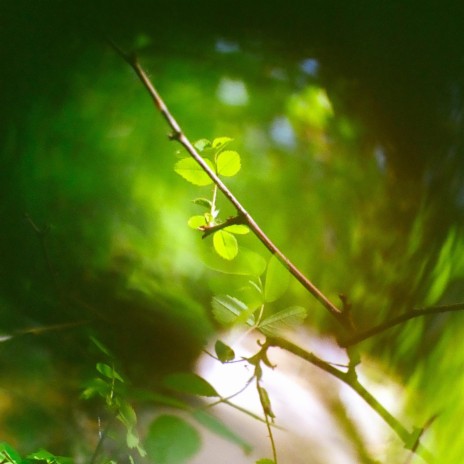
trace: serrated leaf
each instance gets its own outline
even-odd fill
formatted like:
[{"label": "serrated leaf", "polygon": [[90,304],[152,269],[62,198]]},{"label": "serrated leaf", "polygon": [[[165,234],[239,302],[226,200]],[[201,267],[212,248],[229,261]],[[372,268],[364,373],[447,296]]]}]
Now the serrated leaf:
[{"label": "serrated leaf", "polygon": [[202,207],[206,208],[207,210],[211,210],[212,206],[212,202],[208,199],[204,198],[197,198],[193,200],[193,203]]},{"label": "serrated leaf", "polygon": [[[230,325],[234,323],[240,315],[243,312],[247,310],[246,304],[236,298],[229,295],[222,295],[213,297],[212,302],[213,314],[216,320],[220,323],[224,325]],[[250,319],[246,322],[250,325],[253,325],[254,321]]]},{"label": "serrated leaf", "polygon": [[144,441],[144,446],[151,461],[157,464],[185,464],[200,450],[201,444],[201,439],[197,430],[184,420],[176,416],[170,415],[161,415],[154,420],[151,424],[146,438]]},{"label": "serrated leaf", "polygon": [[[212,180],[199,164],[192,158],[184,158],[178,161],[177,161],[174,167],[175,172],[182,176],[185,179],[195,185],[204,186],[212,184],[213,182]],[[215,169],[212,163],[209,159],[204,159],[205,163],[214,171]]]},{"label": "serrated leaf", "polygon": [[196,374],[187,372],[180,372],[178,373],[174,373],[167,376],[163,379],[163,384],[167,387],[178,392],[200,396],[215,397],[219,396],[217,392],[211,384],[203,378]]},{"label": "serrated leaf", "polygon": [[212,432],[221,437],[224,438],[230,442],[240,446],[245,453],[250,453],[252,449],[251,445],[238,435],[231,429],[219,419],[203,410],[195,410],[192,415],[195,419],[202,425]]},{"label": "serrated leaf", "polygon": [[251,231],[250,230],[247,225],[235,224],[237,225],[233,225],[225,227],[223,230],[234,234],[243,235],[247,234]]},{"label": "serrated leaf", "polygon": [[204,215],[197,215],[190,217],[187,223],[190,228],[195,229],[199,229],[199,228],[207,225],[207,223]]},{"label": "serrated leaf", "polygon": [[107,364],[103,363],[97,363],[96,368],[98,372],[99,372],[106,377],[113,380],[113,379],[118,380],[122,382],[124,382],[124,380],[120,374],[111,366]]},{"label": "serrated leaf", "polygon": [[201,152],[207,148],[211,147],[211,143],[208,139],[204,138],[198,140],[193,143],[194,147],[200,152]]},{"label": "serrated leaf", "polygon": [[272,255],[268,263],[266,274],[264,289],[264,297],[266,302],[272,302],[281,297],[288,287],[290,279],[290,274],[288,271],[278,259],[275,255]]},{"label": "serrated leaf", "polygon": [[258,327],[265,335],[272,335],[278,332],[295,327],[301,324],[307,316],[307,312],[305,308],[297,306],[293,306],[280,311],[262,320]]},{"label": "serrated leaf", "polygon": [[126,435],[126,443],[128,448],[131,449],[137,449],[138,452],[141,457],[144,457],[148,454],[142,446],[141,447],[139,435],[132,429],[128,429]]},{"label": "serrated leaf", "polygon": [[266,268],[266,261],[262,256],[257,253],[242,246],[240,248],[240,252],[232,261],[225,260],[220,257],[209,247],[203,248],[201,255],[202,259],[206,266],[216,271],[228,274],[237,275],[241,275],[258,276],[262,275]]},{"label": "serrated leaf", "polygon": [[118,415],[118,419],[129,429],[133,428],[137,422],[137,417],[135,411],[131,405],[124,400],[119,407]]},{"label": "serrated leaf", "polygon": [[215,352],[218,358],[221,362],[222,363],[226,363],[234,360],[235,358],[235,354],[233,349],[229,346],[220,340],[217,340],[215,344]]},{"label": "serrated leaf", "polygon": [[217,137],[219,138],[215,138],[212,143],[212,147],[215,149],[219,149],[224,147],[232,141],[233,141],[233,139],[228,137]]},{"label": "serrated leaf", "polygon": [[216,168],[218,175],[223,176],[230,177],[235,175],[239,172],[241,167],[240,156],[236,151],[227,150],[222,152],[217,155],[216,160]]},{"label": "serrated leaf", "polygon": [[237,256],[238,252],[238,245],[237,240],[234,235],[230,233],[223,230],[219,230],[213,234],[213,242],[214,248],[218,254],[218,255],[227,260],[232,260]]}]

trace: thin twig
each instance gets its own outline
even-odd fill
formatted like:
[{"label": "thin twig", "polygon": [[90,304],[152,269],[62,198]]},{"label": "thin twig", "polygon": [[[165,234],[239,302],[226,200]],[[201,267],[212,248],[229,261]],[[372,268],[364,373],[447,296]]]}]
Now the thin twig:
[{"label": "thin twig", "polygon": [[271,253],[276,256],[295,278],[302,284],[304,288],[316,298],[337,320],[344,327],[351,331],[351,327],[341,310],[332,303],[290,260],[270,239],[259,226],[253,218],[218,176],[198,153],[193,145],[183,132],[179,124],[170,112],[168,108],[144,70],[139,63],[135,55],[128,55],[121,50],[118,46],[111,41],[108,41],[114,50],[131,66],[149,93],[156,106],[172,130],[172,134],[168,137],[172,140],[177,140],[196,161],[217,186],[232,205],[236,208],[237,216],[244,218],[244,223],[249,226],[252,231]]},{"label": "thin twig", "polygon": [[349,371],[345,372],[341,371],[312,353],[307,351],[291,342],[280,337],[268,337],[266,343],[269,346],[273,346],[278,347],[292,353],[316,366],[340,380],[351,388],[381,417],[400,438],[407,449],[411,449],[414,445],[414,451],[423,458],[426,462],[430,462],[434,459],[431,452],[418,442],[417,438],[414,433],[410,433],[372,394],[368,392],[355,376]]},{"label": "thin twig", "polygon": [[349,347],[357,344],[367,339],[377,335],[396,326],[418,317],[426,316],[443,313],[460,311],[464,311],[464,303],[457,303],[455,304],[429,307],[418,309],[414,309],[390,320],[384,322],[372,328],[357,334],[352,337],[345,340],[339,340],[338,344],[342,347]]}]

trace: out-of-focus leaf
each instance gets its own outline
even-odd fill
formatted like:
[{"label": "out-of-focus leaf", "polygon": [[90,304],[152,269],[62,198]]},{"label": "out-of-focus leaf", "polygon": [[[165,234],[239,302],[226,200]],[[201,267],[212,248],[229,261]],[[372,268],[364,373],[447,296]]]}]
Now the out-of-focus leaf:
[{"label": "out-of-focus leaf", "polygon": [[163,384],[167,387],[178,392],[200,396],[215,397],[220,396],[211,384],[203,378],[193,373],[187,372],[180,372],[178,373],[174,373],[164,377]]},{"label": "out-of-focus leaf", "polygon": [[240,253],[232,260],[225,260],[221,258],[214,252],[210,248],[204,249],[201,256],[205,265],[214,270],[228,274],[241,275],[260,276],[266,268],[266,261],[262,256],[255,252],[241,246],[240,249]]},{"label": "out-of-focus leaf", "polygon": [[112,358],[114,357],[110,350],[102,343],[96,338],[94,336],[90,336],[90,339],[101,352],[108,356]]},{"label": "out-of-focus leaf", "polygon": [[96,368],[98,372],[99,372],[106,377],[110,379],[120,380],[118,381],[124,382],[124,380],[120,374],[111,366],[107,364],[103,363],[97,363]]},{"label": "out-of-focus leaf", "polygon": [[260,459],[254,464],[275,464],[275,461],[267,458],[262,458],[264,459]]},{"label": "out-of-focus leaf", "polygon": [[57,456],[43,449],[39,449],[41,450],[32,453],[27,456],[27,459],[31,460],[35,460],[45,462],[49,464],[70,464],[74,461],[72,459],[67,457]]},{"label": "out-of-focus leaf", "polygon": [[275,255],[272,255],[268,263],[266,274],[264,290],[264,297],[266,302],[272,302],[281,297],[288,287],[290,279],[290,274],[288,271],[278,259]]},{"label": "out-of-focus leaf", "polygon": [[84,399],[88,399],[92,398],[96,396],[105,397],[111,393],[111,385],[106,381],[100,378],[94,378],[86,384],[86,387],[80,396]]},{"label": "out-of-focus leaf", "polygon": [[118,418],[128,429],[132,428],[136,425],[137,421],[137,417],[135,411],[131,405],[127,401],[123,401],[120,405],[118,413]]},{"label": "out-of-focus leaf", "polygon": [[150,460],[157,464],[184,464],[198,452],[201,446],[201,439],[197,430],[184,420],[176,416],[170,415],[161,415],[154,420],[151,424],[146,438],[144,441],[144,447]]},{"label": "out-of-focus leaf", "polygon": [[220,153],[219,154],[216,159],[216,167],[218,175],[230,177],[236,175],[239,171],[241,167],[240,156],[236,151],[227,150]]},{"label": "out-of-focus leaf", "polygon": [[[209,185],[213,183],[212,179],[206,173],[198,163],[192,158],[184,158],[176,162],[174,168],[175,172],[182,176],[185,179],[195,185],[202,186]],[[215,169],[212,163],[209,159],[205,159],[206,164],[214,171]]]},{"label": "out-of-focus leaf", "polygon": [[[213,314],[217,321],[224,325],[229,325],[234,323],[240,315],[243,312],[247,310],[246,304],[236,298],[229,295],[224,295],[222,296],[217,296],[213,297],[212,302]],[[254,321],[250,319],[246,322],[250,325],[253,325]]]},{"label": "out-of-focus leaf", "polygon": [[258,327],[264,334],[272,335],[283,330],[295,327],[301,324],[307,316],[307,312],[305,308],[297,306],[293,306],[280,311],[262,320]]},{"label": "out-of-focus leaf", "polygon": [[266,389],[260,385],[258,385],[258,391],[261,404],[266,415],[272,418],[275,418],[275,414],[273,413],[269,396]]},{"label": "out-of-focus leaf", "polygon": [[0,458],[1,462],[9,463],[14,464],[22,464],[22,459],[20,455],[13,447],[8,444],[4,442],[0,442]]},{"label": "out-of-focus leaf", "polygon": [[239,445],[245,453],[251,452],[252,448],[249,443],[239,436],[219,419],[203,410],[197,410],[193,412],[193,416],[198,422],[209,430],[227,440],[232,443]]},{"label": "out-of-focus leaf", "polygon": [[238,246],[237,239],[231,234],[223,230],[219,230],[213,234],[213,244],[216,251],[221,257],[227,260],[232,260],[237,256],[238,252]]},{"label": "out-of-focus leaf", "polygon": [[229,346],[220,340],[217,340],[215,344],[215,352],[219,360],[223,363],[229,362],[235,359],[235,354],[233,349]]}]

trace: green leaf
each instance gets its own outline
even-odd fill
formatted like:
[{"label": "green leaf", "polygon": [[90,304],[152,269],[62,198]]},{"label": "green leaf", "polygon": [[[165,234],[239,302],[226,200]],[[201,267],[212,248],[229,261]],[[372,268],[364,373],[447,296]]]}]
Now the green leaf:
[{"label": "green leaf", "polygon": [[122,382],[124,382],[124,380],[113,367],[108,365],[109,364],[101,363],[97,363],[96,368],[98,372],[99,372],[106,377],[113,380],[113,379],[118,380]]},{"label": "green leaf", "polygon": [[[241,313],[247,310],[246,304],[236,298],[229,295],[225,295],[221,296],[217,296],[213,297],[212,301],[213,315],[217,321],[224,325],[229,325],[233,324]],[[247,322],[250,326],[254,324],[254,320],[250,318]]]},{"label": "green leaf", "polygon": [[208,139],[204,138],[198,140],[193,143],[194,147],[200,152],[201,152],[207,148],[209,148],[211,147],[211,143]]},{"label": "green leaf", "polygon": [[215,397],[220,396],[211,384],[203,378],[193,373],[187,372],[180,372],[178,373],[174,373],[164,377],[163,384],[167,387],[178,392],[200,396]]},{"label": "green leaf", "polygon": [[262,458],[264,459],[260,459],[254,464],[275,464],[275,461],[267,458]]},{"label": "green leaf", "polygon": [[[185,179],[195,185],[202,186],[209,185],[213,183],[212,179],[206,173],[201,166],[197,163],[195,159],[191,158],[184,158],[176,162],[174,168],[175,172],[182,176]],[[209,159],[203,159],[213,172],[215,169],[212,163]]]},{"label": "green leaf", "polygon": [[238,253],[238,246],[237,239],[231,234],[223,230],[219,230],[213,234],[213,242],[214,248],[218,254],[218,255],[227,260],[231,260],[235,258]]},{"label": "green leaf", "polygon": [[193,412],[193,417],[202,425],[212,432],[221,437],[241,447],[246,454],[252,451],[251,445],[239,436],[219,419],[203,410],[197,410]]},{"label": "green leaf", "polygon": [[264,412],[266,416],[268,416],[272,418],[275,418],[275,414],[273,413],[269,396],[266,389],[260,385],[258,383],[258,387],[257,385],[260,401]]},{"label": "green leaf", "polygon": [[203,198],[197,198],[193,200],[193,203],[200,206],[206,208],[209,212],[212,208],[212,203],[209,199]]},{"label": "green leaf", "polygon": [[221,258],[209,247],[203,248],[201,256],[206,266],[216,271],[236,275],[242,275],[259,276],[266,270],[266,261],[262,256],[257,253],[242,246],[240,248],[240,252],[234,260],[225,260]]},{"label": "green leaf", "polygon": [[105,398],[111,393],[112,389],[111,385],[106,381],[100,378],[95,378],[86,383],[86,387],[80,396],[84,399],[89,399],[98,396]]},{"label": "green leaf", "polygon": [[233,139],[228,137],[218,137],[213,140],[212,147],[217,150],[223,148],[232,141],[233,141]]},{"label": "green leaf", "polygon": [[216,167],[218,175],[230,177],[236,175],[239,171],[241,167],[240,156],[236,151],[227,150],[222,152],[217,155],[216,160]]},{"label": "green leaf", "polygon": [[133,429],[129,429],[127,432],[126,437],[126,443],[128,448],[131,449],[137,449],[138,452],[141,457],[146,457],[147,453],[140,443],[140,439],[138,435]]},{"label": "green leaf", "polygon": [[32,460],[42,461],[51,464],[70,464],[73,462],[72,458],[67,457],[57,456],[41,448],[39,451],[32,453],[27,456],[27,459]]},{"label": "green leaf", "polygon": [[307,312],[305,308],[297,306],[293,306],[280,311],[262,320],[258,327],[264,334],[271,335],[286,329],[292,328],[302,323],[307,316]]},{"label": "green leaf", "polygon": [[160,404],[161,405],[179,409],[184,410],[190,410],[190,405],[185,402],[173,397],[154,392],[142,390],[136,397],[143,401],[150,401],[156,404]]},{"label": "green leaf", "polygon": [[22,459],[19,453],[12,447],[8,444],[4,442],[0,442],[0,462],[3,462],[15,464],[22,464]]},{"label": "green leaf", "polygon": [[220,340],[217,340],[215,344],[215,352],[219,360],[223,363],[229,362],[234,360],[235,358],[235,354],[233,349],[229,346]]},{"label": "green leaf", "polygon": [[225,227],[223,230],[234,234],[243,235],[247,234],[251,231],[250,230],[247,225],[236,224],[238,225],[233,225]]},{"label": "green leaf", "polygon": [[157,464],[185,464],[201,449],[201,439],[197,430],[181,418],[171,415],[161,415],[154,420],[151,424],[146,438],[144,442],[144,446],[148,456],[151,461]]},{"label": "green leaf", "polygon": [[190,217],[188,221],[188,226],[193,229],[199,229],[199,228],[207,225],[207,223],[204,215],[197,215]]},{"label": "green leaf", "polygon": [[264,292],[264,297],[266,302],[272,302],[281,297],[288,287],[290,279],[290,274],[288,271],[278,259],[275,255],[272,255],[268,263],[265,281]]},{"label": "green leaf", "polygon": [[120,405],[117,418],[124,424],[127,429],[131,429],[136,425],[137,421],[137,417],[135,411],[131,405],[127,401],[123,401]]}]

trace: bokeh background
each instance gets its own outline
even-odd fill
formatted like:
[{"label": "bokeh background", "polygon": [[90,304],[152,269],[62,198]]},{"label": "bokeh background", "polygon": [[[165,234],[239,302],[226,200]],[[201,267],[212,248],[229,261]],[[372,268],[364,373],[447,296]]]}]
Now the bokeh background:
[{"label": "bokeh background", "polygon": [[[210,297],[242,283],[243,277],[221,276],[202,262],[204,243],[185,223],[198,209],[190,200],[205,192],[184,182],[172,169],[181,149],[167,138],[168,129],[133,72],[104,40],[109,37],[126,51],[134,51],[190,139],[230,136],[242,158],[242,173],[227,183],[271,238],[335,302],[341,292],[350,299],[356,324],[364,329],[412,308],[464,302],[464,186],[463,129],[464,67],[463,10],[458,1],[424,5],[408,2],[342,4],[338,2],[234,2],[42,2],[19,0],[1,3],[0,50],[0,193],[0,325],[5,336],[0,346],[0,436],[26,452],[42,446],[68,456],[83,437],[76,433],[77,411],[84,407],[78,399],[83,380],[92,372],[97,354],[92,352],[87,336],[94,333],[112,348],[134,384],[154,388],[164,372],[192,367],[216,326],[210,311]],[[459,424],[463,415],[464,362],[462,316],[455,312],[415,320],[361,344],[363,355],[378,369],[376,374],[399,384],[404,417],[418,428],[437,416],[425,437],[441,462],[463,462],[464,440]],[[308,307],[307,329],[319,340],[332,340],[336,327],[325,311],[294,282],[283,300]],[[368,463],[380,458],[363,449],[358,459]],[[250,236],[242,243],[265,254],[264,249]],[[223,202],[224,217],[234,212]],[[70,325],[34,333],[57,324]],[[321,444],[329,450],[338,446],[329,442]]]}]

